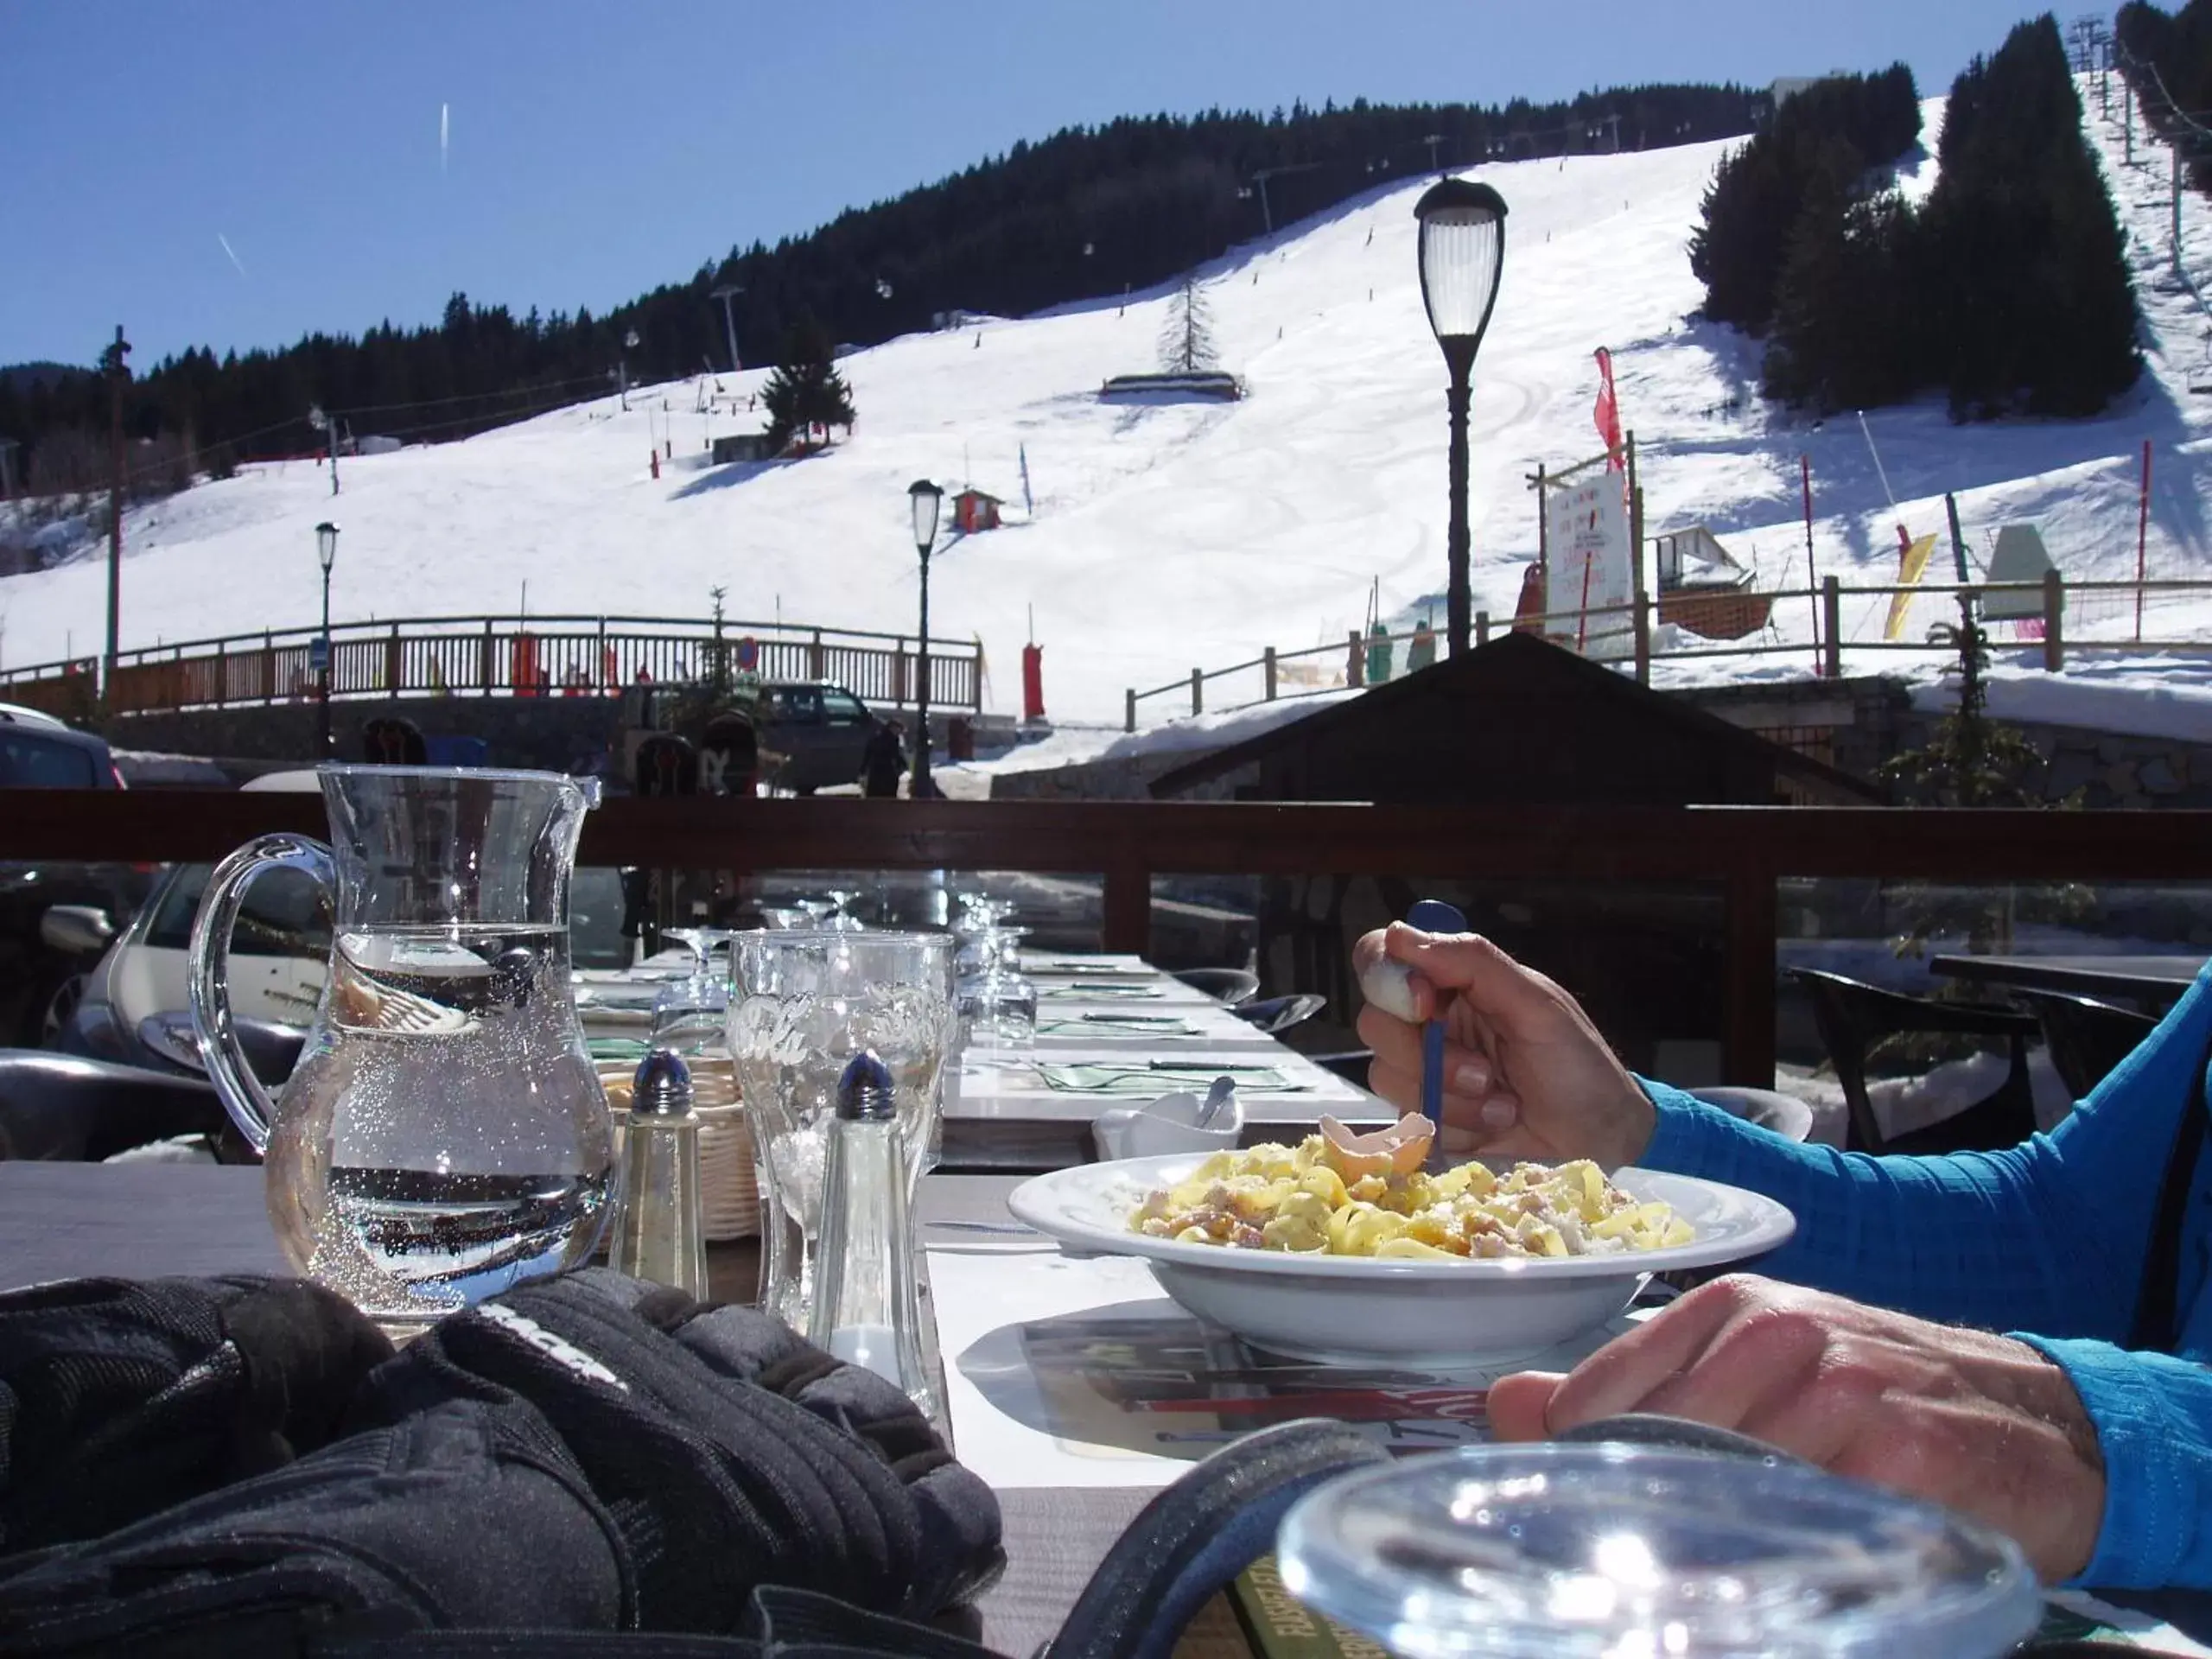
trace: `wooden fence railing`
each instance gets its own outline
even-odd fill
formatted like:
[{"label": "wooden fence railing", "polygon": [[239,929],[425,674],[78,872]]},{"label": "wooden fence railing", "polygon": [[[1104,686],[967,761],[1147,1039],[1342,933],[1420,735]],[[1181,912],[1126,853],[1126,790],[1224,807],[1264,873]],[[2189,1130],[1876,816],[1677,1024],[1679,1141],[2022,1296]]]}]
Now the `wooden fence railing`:
[{"label": "wooden fence railing", "polygon": [[[1484,611],[1475,617],[1476,645],[1503,627],[1538,632],[1599,658],[1632,668],[1640,682],[1648,683],[1652,661],[1795,656],[1816,677],[1840,677],[1845,652],[1929,652],[1925,626],[1955,619],[1961,594],[1981,602],[2001,595],[2015,601],[2006,621],[2022,628],[2019,639],[1993,638],[1993,649],[2024,648],[2049,671],[2063,669],[2068,654],[2098,652],[2212,653],[2212,637],[2165,640],[2143,637],[2141,603],[2185,596],[2212,597],[2212,581],[2065,582],[2055,573],[2040,583],[1845,585],[1833,575],[1815,588],[1695,596],[1640,594],[1630,604],[1558,612],[1503,622]],[[1216,670],[1193,668],[1190,675],[1147,690],[1125,691],[1125,730],[1136,731],[1141,705],[1166,697],[1195,715],[1316,691],[1377,683],[1433,660],[1447,649],[1440,631],[1424,629],[1376,636],[1352,629],[1341,642],[1289,651],[1268,647],[1259,656]],[[1741,639],[1707,639],[1685,629],[1671,638],[1660,626],[1680,605],[1738,606],[1748,600],[1760,605],[1762,620]],[[1792,613],[1811,618],[1811,639],[1783,639],[1764,617]],[[1909,637],[1886,638],[1887,604],[1902,594],[1913,603]],[[2090,632],[2069,620],[2085,611],[2102,611],[2120,623],[2113,637]],[[2133,632],[2125,630],[2126,613],[2134,607]],[[1224,695],[1222,682],[1241,682]]]},{"label": "wooden fence railing", "polygon": [[[1793,807],[1425,809],[1338,804],[701,799],[614,799],[587,817],[580,856],[586,864],[728,869],[740,875],[783,869],[927,869],[1102,874],[1105,949],[1143,952],[1150,943],[1155,875],[1330,874],[1707,883],[1725,898],[1723,1060],[1730,1081],[1771,1085],[1776,1046],[1777,884],[1783,878],[1856,877],[1987,883],[2067,879],[2212,880],[2212,812],[1964,810]],[[315,795],[168,791],[79,791],[16,790],[0,819],[0,859],[212,860],[264,830],[325,834],[322,804]]]},{"label": "wooden fence railing", "polygon": [[[734,670],[747,667],[766,680],[828,680],[877,705],[911,706],[921,687],[917,642],[912,637],[778,623],[705,622],[671,618],[547,616],[525,618],[441,617],[333,625],[329,655],[330,695],[348,699],[416,696],[549,696],[617,692],[643,681],[663,685],[701,678],[719,650]],[[305,628],[195,640],[120,653],[107,693],[107,713],[117,715],[303,700],[319,694],[315,628]],[[83,658],[0,671],[0,698],[71,718],[89,718],[99,702],[99,661]],[[981,650],[973,641],[931,640],[931,704],[935,709],[981,711],[983,673]]]}]

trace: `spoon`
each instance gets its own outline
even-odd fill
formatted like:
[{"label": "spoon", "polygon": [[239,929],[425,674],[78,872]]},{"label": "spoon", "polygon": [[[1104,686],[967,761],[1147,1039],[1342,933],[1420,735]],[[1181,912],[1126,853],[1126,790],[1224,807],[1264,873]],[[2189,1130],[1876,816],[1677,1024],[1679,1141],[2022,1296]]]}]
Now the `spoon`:
[{"label": "spoon", "polygon": [[1232,1077],[1223,1075],[1217,1077],[1196,1120],[1196,1126],[1201,1129],[1208,1128],[1217,1113],[1234,1100],[1236,1085]]}]

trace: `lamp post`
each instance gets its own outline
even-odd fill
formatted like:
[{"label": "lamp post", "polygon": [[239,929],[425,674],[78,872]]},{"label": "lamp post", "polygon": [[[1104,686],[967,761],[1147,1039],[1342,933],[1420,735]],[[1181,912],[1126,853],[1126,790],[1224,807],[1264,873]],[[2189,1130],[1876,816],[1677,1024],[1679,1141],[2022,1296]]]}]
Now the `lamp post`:
[{"label": "lamp post", "polygon": [[911,484],[909,492],[914,537],[920,561],[920,597],[918,707],[918,738],[909,794],[915,798],[926,798],[932,793],[929,716],[930,671],[928,585],[930,555],[936,536],[943,492],[935,483],[924,480]]},{"label": "lamp post", "polygon": [[634,329],[626,331],[624,340],[624,352],[617,357],[621,409],[626,412],[628,408],[626,398],[626,353],[639,348],[639,337]]},{"label": "lamp post", "polygon": [[319,641],[321,661],[319,682],[321,753],[327,758],[332,751],[332,726],[330,709],[331,668],[330,612],[330,583],[339,533],[336,524],[326,520],[316,526],[317,550],[322,580],[321,628]]},{"label": "lamp post", "polygon": [[1428,319],[1452,374],[1448,399],[1450,428],[1447,620],[1449,654],[1459,656],[1469,650],[1471,618],[1470,556],[1468,431],[1471,369],[1495,304],[1502,270],[1506,204],[1496,190],[1483,183],[1448,177],[1432,186],[1416,203],[1421,287]]}]

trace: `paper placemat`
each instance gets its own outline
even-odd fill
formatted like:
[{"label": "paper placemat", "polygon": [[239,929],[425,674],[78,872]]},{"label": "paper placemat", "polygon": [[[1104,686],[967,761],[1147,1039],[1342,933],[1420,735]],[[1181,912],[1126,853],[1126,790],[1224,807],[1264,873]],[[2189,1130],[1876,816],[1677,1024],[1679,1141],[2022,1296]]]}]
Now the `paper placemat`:
[{"label": "paper placemat", "polygon": [[1085,1014],[1078,1016],[1049,1015],[1040,1018],[1035,1029],[1039,1038],[1096,1038],[1108,1036],[1195,1038],[1204,1034],[1201,1028],[1178,1016],[1114,1014]]},{"label": "paper placemat", "polygon": [[1294,1079],[1273,1066],[1193,1062],[1186,1065],[1162,1066],[1099,1063],[1058,1064],[1039,1062],[1035,1068],[1048,1087],[1059,1092],[1151,1099],[1179,1089],[1204,1095],[1219,1077],[1230,1076],[1240,1093],[1274,1094],[1310,1092],[1313,1084]]},{"label": "paper placemat", "polygon": [[1049,1246],[946,1249],[931,1242],[928,1259],[957,1455],[994,1487],[1163,1486],[1205,1454],[1260,1427],[1309,1415],[1336,1417],[1398,1451],[1443,1448],[1484,1440],[1486,1390],[1496,1376],[1526,1368],[1564,1370],[1629,1323],[1623,1319],[1538,1358],[1451,1375],[1392,1368],[1324,1365],[1264,1354],[1198,1319],[1166,1297],[1142,1262],[1125,1257],[1068,1258]]}]

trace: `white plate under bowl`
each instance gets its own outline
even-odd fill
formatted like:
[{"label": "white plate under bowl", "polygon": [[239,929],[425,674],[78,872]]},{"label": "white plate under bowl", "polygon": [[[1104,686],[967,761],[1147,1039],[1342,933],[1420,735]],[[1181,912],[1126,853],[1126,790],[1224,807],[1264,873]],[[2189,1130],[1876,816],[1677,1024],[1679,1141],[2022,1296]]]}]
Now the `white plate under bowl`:
[{"label": "white plate under bowl", "polygon": [[1127,1217],[1149,1191],[1185,1179],[1205,1160],[1186,1153],[1081,1166],[1033,1178],[1015,1189],[1008,1202],[1015,1217],[1075,1251],[1143,1257],[1165,1292],[1185,1308],[1269,1351],[1305,1359],[1440,1367],[1529,1357],[1592,1329],[1626,1309],[1649,1274],[1733,1262],[1774,1249],[1793,1235],[1796,1219],[1785,1207],[1757,1193],[1700,1179],[1625,1167],[1613,1182],[1637,1199],[1666,1201],[1696,1232],[1690,1243],[1651,1250],[1560,1258],[1416,1261],[1238,1249],[1151,1237],[1128,1230]]}]

